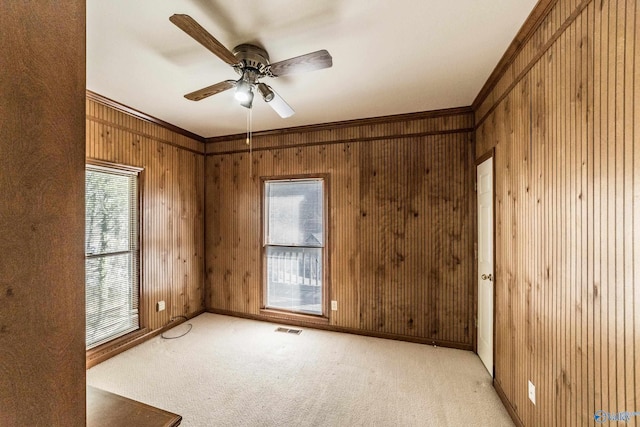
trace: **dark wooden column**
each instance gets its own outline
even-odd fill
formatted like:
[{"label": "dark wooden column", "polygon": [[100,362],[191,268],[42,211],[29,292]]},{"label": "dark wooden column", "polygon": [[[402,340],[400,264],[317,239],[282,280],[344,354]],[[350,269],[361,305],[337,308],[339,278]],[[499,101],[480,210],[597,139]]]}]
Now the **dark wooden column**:
[{"label": "dark wooden column", "polygon": [[86,416],[84,332],[85,328],[84,273],[84,171],[85,149],[85,2],[78,0],[34,2],[3,0],[0,4],[0,143],[0,425],[19,426],[33,425],[62,426],[84,426]]}]

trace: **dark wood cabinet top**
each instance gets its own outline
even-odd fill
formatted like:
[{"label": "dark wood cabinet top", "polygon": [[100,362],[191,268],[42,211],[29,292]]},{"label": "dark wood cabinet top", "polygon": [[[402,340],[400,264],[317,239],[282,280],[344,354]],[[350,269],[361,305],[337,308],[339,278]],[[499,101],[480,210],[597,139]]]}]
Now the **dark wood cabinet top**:
[{"label": "dark wood cabinet top", "polygon": [[149,427],[154,426],[171,427],[178,426],[182,420],[181,416],[125,397],[87,385],[87,427],[99,427],[106,426],[113,427],[126,426]]}]

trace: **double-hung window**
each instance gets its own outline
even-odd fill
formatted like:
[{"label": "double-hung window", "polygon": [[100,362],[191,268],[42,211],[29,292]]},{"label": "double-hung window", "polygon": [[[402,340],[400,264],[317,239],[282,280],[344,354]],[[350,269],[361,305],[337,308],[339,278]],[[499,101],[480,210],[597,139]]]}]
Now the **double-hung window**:
[{"label": "double-hung window", "polygon": [[305,314],[324,315],[324,269],[323,265],[325,242],[325,231],[324,180],[320,178],[304,179],[268,180],[264,181],[264,254],[266,266],[265,271],[266,279],[263,306],[268,309],[283,310]]},{"label": "double-hung window", "polygon": [[87,165],[85,185],[86,209],[85,228],[86,344],[87,350],[133,331],[139,329],[139,260],[138,215],[138,170],[129,170],[91,165]]}]

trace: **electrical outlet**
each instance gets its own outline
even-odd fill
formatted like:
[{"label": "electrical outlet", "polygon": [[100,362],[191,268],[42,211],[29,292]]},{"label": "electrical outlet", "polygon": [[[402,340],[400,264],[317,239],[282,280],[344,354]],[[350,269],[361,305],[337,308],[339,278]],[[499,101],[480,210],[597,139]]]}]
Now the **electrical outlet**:
[{"label": "electrical outlet", "polygon": [[528,381],[528,396],[531,401],[534,405],[536,404],[535,387],[535,385],[530,381]]},{"label": "electrical outlet", "polygon": [[338,304],[336,300],[332,300],[331,303],[331,310],[333,311],[337,311],[338,307]]},{"label": "electrical outlet", "polygon": [[156,305],[156,311],[160,312],[161,311],[165,310],[166,306],[165,305],[165,301],[158,301]]}]

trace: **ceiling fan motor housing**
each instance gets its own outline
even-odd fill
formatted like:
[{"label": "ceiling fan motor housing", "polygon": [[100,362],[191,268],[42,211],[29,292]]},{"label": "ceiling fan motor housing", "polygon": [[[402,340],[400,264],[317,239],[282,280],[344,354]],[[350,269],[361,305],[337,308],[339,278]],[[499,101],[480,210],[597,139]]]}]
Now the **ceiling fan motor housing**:
[{"label": "ceiling fan motor housing", "polygon": [[243,63],[242,67],[235,68],[239,74],[243,74],[243,70],[252,70],[257,74],[257,78],[263,77],[266,75],[266,71],[269,64],[269,57],[267,51],[257,46],[249,44],[242,44],[233,48],[233,54]]}]

